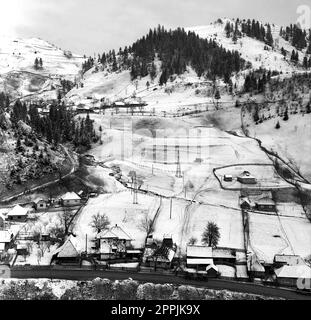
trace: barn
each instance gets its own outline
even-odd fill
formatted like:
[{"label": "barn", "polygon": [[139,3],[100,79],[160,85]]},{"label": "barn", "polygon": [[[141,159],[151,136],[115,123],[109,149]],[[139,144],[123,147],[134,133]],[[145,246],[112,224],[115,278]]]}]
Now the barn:
[{"label": "barn", "polygon": [[256,184],[257,182],[256,178],[249,173],[251,172],[245,171],[243,173],[238,176],[237,180],[242,184]]},{"label": "barn", "polygon": [[258,211],[271,212],[276,212],[276,204],[271,198],[265,197],[263,198],[258,200],[255,204]]}]

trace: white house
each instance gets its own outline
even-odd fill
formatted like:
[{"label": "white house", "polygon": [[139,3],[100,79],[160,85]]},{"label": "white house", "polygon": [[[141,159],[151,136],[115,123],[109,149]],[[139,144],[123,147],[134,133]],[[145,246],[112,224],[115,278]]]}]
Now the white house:
[{"label": "white house", "polygon": [[72,206],[76,206],[80,205],[82,201],[81,197],[74,192],[69,192],[67,193],[60,198],[62,206],[68,206],[68,207]]},{"label": "white house", "polygon": [[24,208],[19,205],[16,205],[7,215],[7,219],[8,221],[21,222],[25,222],[27,219],[29,211],[27,208]]},{"label": "white house", "polygon": [[116,225],[108,230],[103,231],[96,236],[97,243],[97,247],[99,248],[100,257],[102,260],[106,259],[110,259],[125,255],[127,251],[127,249],[131,247],[131,243],[132,239],[120,226]]}]

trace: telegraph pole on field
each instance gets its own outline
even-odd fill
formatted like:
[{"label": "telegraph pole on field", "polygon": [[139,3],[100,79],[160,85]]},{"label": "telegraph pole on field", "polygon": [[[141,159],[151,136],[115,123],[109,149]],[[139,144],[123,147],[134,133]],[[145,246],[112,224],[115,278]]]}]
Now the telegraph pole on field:
[{"label": "telegraph pole on field", "polygon": [[171,198],[170,201],[170,221],[172,218],[172,214],[173,202],[173,198]]},{"label": "telegraph pole on field", "polygon": [[88,251],[87,246],[87,233],[86,235],[85,247],[86,251],[85,249],[86,253],[86,256]]},{"label": "telegraph pole on field", "polygon": [[137,180],[136,171],[135,174],[133,178],[133,204],[138,204],[138,184]]},{"label": "telegraph pole on field", "polygon": [[181,168],[180,159],[180,151],[178,146],[177,151],[177,161],[176,176],[178,178],[182,178]]}]

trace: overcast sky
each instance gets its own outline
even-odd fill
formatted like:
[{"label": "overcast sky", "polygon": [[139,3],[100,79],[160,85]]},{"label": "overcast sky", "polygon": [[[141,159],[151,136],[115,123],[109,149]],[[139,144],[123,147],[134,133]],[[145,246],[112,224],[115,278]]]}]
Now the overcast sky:
[{"label": "overcast sky", "polygon": [[147,33],[149,29],[155,27],[159,24],[169,27],[185,27],[209,24],[221,17],[255,18],[265,22],[272,22],[283,25],[296,22],[298,16],[296,12],[299,5],[308,4],[310,0],[199,0],[91,0],[0,0],[0,33],[14,33],[21,37],[38,37],[51,42],[64,49],[68,49],[78,53],[91,54],[131,44],[139,37]]}]

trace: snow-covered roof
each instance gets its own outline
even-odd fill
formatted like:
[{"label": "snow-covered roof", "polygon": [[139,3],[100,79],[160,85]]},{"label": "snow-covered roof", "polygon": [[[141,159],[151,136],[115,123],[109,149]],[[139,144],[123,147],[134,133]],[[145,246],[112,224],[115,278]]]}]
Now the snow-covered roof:
[{"label": "snow-covered roof", "polygon": [[132,240],[131,237],[119,226],[117,225],[113,227],[109,230],[112,232],[121,240],[126,240],[130,241]]},{"label": "snow-covered roof", "polygon": [[33,201],[36,205],[37,204],[41,202],[46,202],[46,200],[41,198],[37,198]]},{"label": "snow-covered roof", "polygon": [[0,231],[0,243],[9,243],[11,240],[11,234],[7,231]]},{"label": "snow-covered roof", "polygon": [[126,103],[122,102],[118,101],[120,102],[115,102],[115,105],[118,106],[125,106],[125,104]]},{"label": "snow-covered roof", "polygon": [[115,235],[117,234],[115,234],[109,230],[105,230],[103,231],[97,235],[97,238],[100,239],[116,239],[119,238]]},{"label": "snow-covered roof", "polygon": [[212,269],[214,269],[217,273],[219,270],[214,264],[210,264],[210,265],[206,267],[206,271],[208,271]]},{"label": "snow-covered roof", "polygon": [[263,198],[262,198],[256,201],[256,204],[259,205],[275,205],[275,203],[271,198],[265,197]]},{"label": "snow-covered roof", "polygon": [[241,204],[246,203],[250,205],[251,207],[252,203],[251,200],[247,197],[241,197],[240,200],[240,205],[243,205]]},{"label": "snow-covered roof", "polygon": [[274,261],[278,263],[286,263],[286,264],[291,266],[298,265],[303,265],[305,264],[303,260],[300,256],[294,255],[275,255]]},{"label": "snow-covered roof", "polygon": [[81,200],[81,198],[74,192],[69,192],[67,193],[63,196],[60,198],[63,200]]},{"label": "snow-covered roof", "polygon": [[205,258],[197,259],[199,258],[195,259],[189,258],[187,260],[187,265],[205,265],[207,266],[213,264],[213,259],[203,259]]},{"label": "snow-covered roof", "polygon": [[278,278],[294,278],[294,279],[298,278],[311,279],[311,269],[309,266],[305,265],[299,265],[297,266],[284,266],[280,268],[275,270],[275,273]]},{"label": "snow-covered roof", "polygon": [[187,246],[187,257],[190,258],[212,258],[213,256],[212,247],[202,246],[189,246],[191,245]]},{"label": "snow-covered roof", "polygon": [[58,248],[54,254],[58,253],[57,257],[60,258],[72,258],[80,256],[76,248],[73,244],[71,237],[69,237],[65,243],[59,249]]},{"label": "snow-covered roof", "polygon": [[250,173],[246,171],[242,173],[239,175],[239,178],[244,178],[245,179],[246,178],[251,179],[255,179],[255,177],[250,174]]},{"label": "snow-covered roof", "polygon": [[16,205],[8,214],[8,216],[27,216],[28,212],[28,209],[24,208],[19,205]]},{"label": "snow-covered roof", "polygon": [[98,234],[97,237],[99,239],[115,239],[131,241],[132,240],[131,238],[120,226],[116,225],[108,230],[105,230]]},{"label": "snow-covered roof", "polygon": [[218,258],[231,259],[235,259],[236,257],[235,252],[231,249],[226,249],[217,248],[213,249],[213,258]]}]

